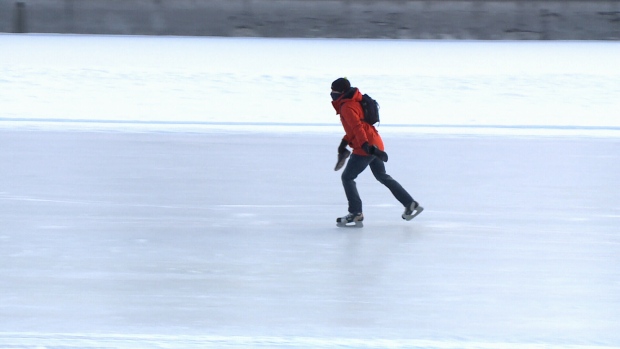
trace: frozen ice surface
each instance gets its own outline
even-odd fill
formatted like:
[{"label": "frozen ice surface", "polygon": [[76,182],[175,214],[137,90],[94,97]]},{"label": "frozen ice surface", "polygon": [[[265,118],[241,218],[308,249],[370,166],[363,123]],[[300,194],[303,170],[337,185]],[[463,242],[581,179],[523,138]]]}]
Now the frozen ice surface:
[{"label": "frozen ice surface", "polygon": [[387,190],[365,172],[357,181],[365,203],[365,228],[357,229],[335,228],[335,218],[347,211],[338,172],[332,171],[339,135],[235,133],[141,133],[1,131],[0,136],[0,222],[0,310],[0,347],[20,344],[131,347],[152,343],[152,347],[315,347],[512,348],[620,345],[620,281],[618,183],[620,143],[618,139],[385,135],[390,160],[387,171],[404,185],[427,209],[410,223],[400,219],[402,209]]},{"label": "frozen ice surface", "polygon": [[[612,42],[454,42],[371,40],[296,40],[26,35],[0,35],[0,322],[0,348],[600,348],[620,348],[620,221],[619,192],[620,117],[620,44]],[[337,229],[334,220],[347,212],[339,175],[333,168],[342,131],[329,101],[329,82],[342,75],[380,101],[383,121],[380,127],[390,158],[386,168],[426,209],[410,223],[399,218],[403,210],[385,188],[364,172],[358,180],[366,217],[364,229]]]},{"label": "frozen ice surface", "polygon": [[41,121],[53,121],[58,128],[95,126],[125,130],[131,122],[167,130],[179,124],[192,127],[228,123],[306,125],[331,125],[339,123],[329,102],[330,83],[337,77],[348,76],[353,84],[379,101],[385,126],[441,127],[445,126],[562,127],[568,132],[575,127],[599,132],[620,131],[620,119],[616,116],[620,108],[620,45],[616,42],[501,42],[377,40],[139,37],[37,35],[0,35],[0,107],[0,128],[19,120],[21,128],[29,122],[41,128]]}]

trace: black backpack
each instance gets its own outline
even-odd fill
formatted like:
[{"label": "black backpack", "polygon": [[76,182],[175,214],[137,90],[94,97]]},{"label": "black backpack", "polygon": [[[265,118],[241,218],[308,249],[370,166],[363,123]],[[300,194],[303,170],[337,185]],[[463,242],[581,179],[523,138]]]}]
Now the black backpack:
[{"label": "black backpack", "polygon": [[368,95],[364,94],[360,103],[362,107],[364,114],[364,121],[369,124],[373,125],[380,122],[379,111],[379,105],[376,100],[375,100]]}]

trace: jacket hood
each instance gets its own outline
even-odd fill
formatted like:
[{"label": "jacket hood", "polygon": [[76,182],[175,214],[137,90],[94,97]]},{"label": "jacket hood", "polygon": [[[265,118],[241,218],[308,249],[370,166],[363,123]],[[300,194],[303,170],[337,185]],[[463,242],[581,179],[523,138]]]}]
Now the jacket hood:
[{"label": "jacket hood", "polygon": [[354,87],[352,87],[347,91],[338,99],[334,101],[332,101],[332,104],[337,114],[340,114],[340,110],[342,106],[343,105],[348,102],[352,101],[359,102],[362,100],[362,95],[358,88]]}]

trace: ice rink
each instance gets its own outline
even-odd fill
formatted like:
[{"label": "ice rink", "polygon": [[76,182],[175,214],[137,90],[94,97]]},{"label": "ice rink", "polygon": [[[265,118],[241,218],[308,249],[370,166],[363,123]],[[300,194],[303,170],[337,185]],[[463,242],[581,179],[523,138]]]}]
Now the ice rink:
[{"label": "ice rink", "polygon": [[[619,53],[618,43],[476,43],[244,40],[1,35],[0,64],[0,348],[388,348],[443,349],[620,348],[620,184],[620,126],[617,115],[620,70],[613,55]],[[426,209],[411,222],[402,221],[400,204],[366,171],[357,179],[365,214],[364,229],[336,228],[334,219],[347,213],[339,172],[332,171],[342,133],[329,101],[329,83],[339,75],[330,55],[339,43],[357,51],[370,44],[399,53],[373,75],[363,75],[364,59],[351,69],[382,104],[381,132],[390,158],[386,168]],[[415,67],[396,72],[408,52],[419,58]],[[284,56],[307,61],[282,60],[275,49],[289,45],[299,48]],[[275,63],[257,71],[257,55]],[[238,58],[241,47],[249,47],[254,57]],[[454,68],[449,58],[459,56],[464,70]],[[571,54],[572,59],[556,63],[557,53]],[[208,62],[209,52],[222,52],[220,59]],[[481,68],[479,52],[489,61]]]},{"label": "ice rink", "polygon": [[350,347],[477,348],[476,343],[493,343],[490,347],[529,348],[533,344],[579,344],[619,346],[620,301],[619,210],[618,206],[619,140],[513,137],[385,136],[390,159],[387,172],[401,182],[427,209],[413,221],[405,222],[400,217],[402,209],[387,190],[365,172],[357,182],[365,204],[366,225],[361,229],[335,227],[335,218],[347,211],[338,173],[332,171],[338,135],[303,136],[280,134],[216,133],[188,134],[1,131],[0,135],[1,161],[4,165],[0,176],[1,280],[0,346],[14,347],[22,341],[33,347],[179,347],[220,347],[241,341],[240,347]]}]

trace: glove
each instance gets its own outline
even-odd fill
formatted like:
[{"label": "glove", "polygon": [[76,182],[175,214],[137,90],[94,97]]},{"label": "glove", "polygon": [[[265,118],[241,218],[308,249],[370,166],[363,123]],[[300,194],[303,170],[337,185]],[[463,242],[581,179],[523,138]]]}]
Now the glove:
[{"label": "glove", "polygon": [[338,154],[345,153],[343,152],[347,151],[347,147],[346,149],[348,142],[344,139],[343,138],[338,148]]},{"label": "glove", "polygon": [[368,142],[365,142],[361,147],[367,154],[376,156],[378,158],[384,162],[388,162],[388,157],[387,153],[381,150],[374,145],[370,146],[369,146]]},{"label": "glove", "polygon": [[370,155],[372,155],[372,149],[369,145],[368,142],[364,142],[366,143],[363,143],[361,147],[363,151]]},{"label": "glove", "polygon": [[388,154],[380,149],[373,145],[371,148],[372,154],[374,155],[382,161],[385,162],[389,161],[388,160]]},{"label": "glove", "polygon": [[343,139],[341,143],[338,148],[338,154],[337,163],[334,169],[336,171],[337,171],[343,167],[347,159],[351,153],[350,152],[346,147],[347,146],[347,142]]},{"label": "glove", "polygon": [[334,167],[334,171],[337,171],[342,168],[342,167],[347,160],[347,159],[351,153],[351,152],[347,150],[347,145],[348,143],[343,138],[338,147],[338,160],[336,163],[336,167]]},{"label": "glove", "polygon": [[346,161],[350,154],[350,151],[346,149],[344,149],[344,152],[340,152],[338,155],[337,163],[334,169],[334,171],[337,171],[343,167]]}]

